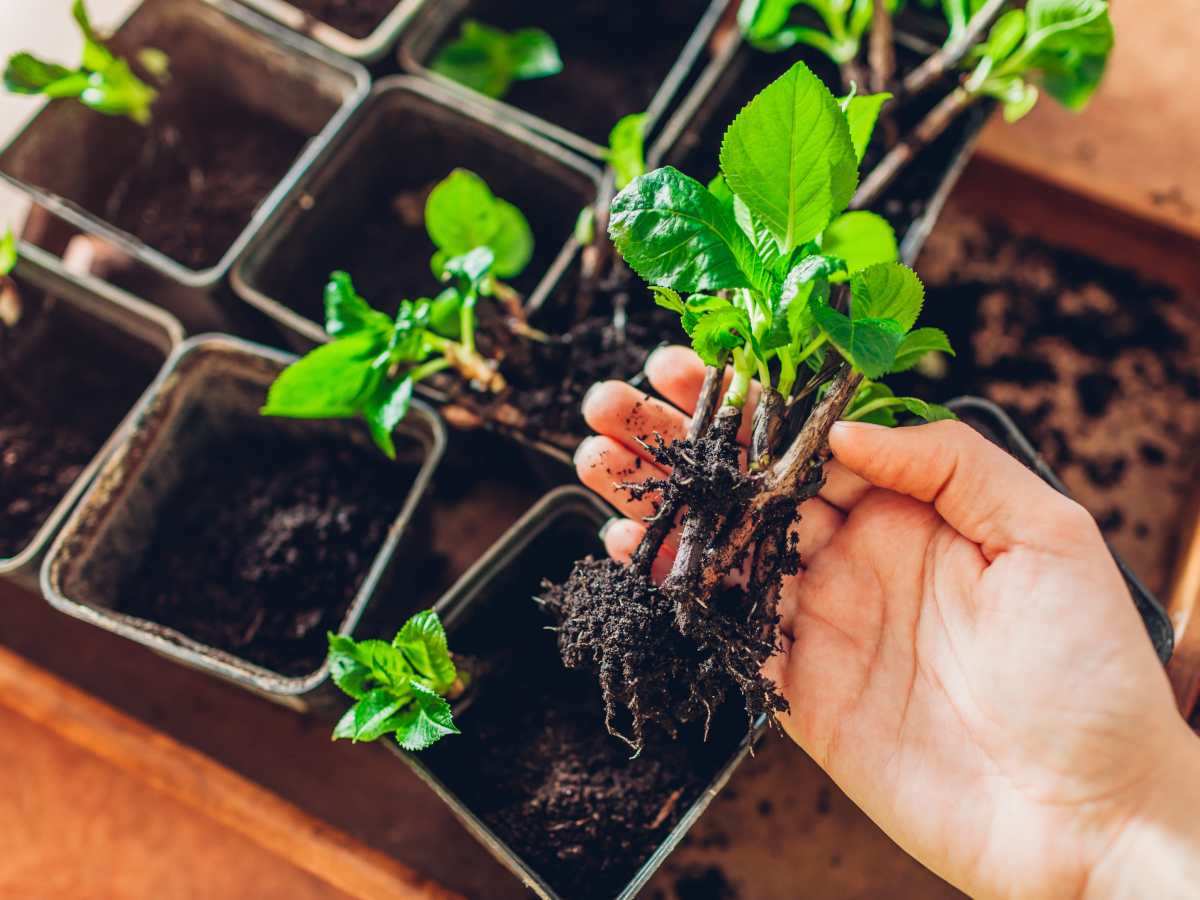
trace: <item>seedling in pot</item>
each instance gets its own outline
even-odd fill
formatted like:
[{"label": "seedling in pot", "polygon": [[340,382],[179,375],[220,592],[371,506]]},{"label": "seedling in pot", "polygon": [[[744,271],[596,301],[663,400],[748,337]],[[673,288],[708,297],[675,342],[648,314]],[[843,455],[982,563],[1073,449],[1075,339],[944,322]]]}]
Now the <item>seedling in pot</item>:
[{"label": "seedling in pot", "polygon": [[331,676],[341,690],[356,701],[335,726],[332,738],[358,741],[373,741],[392,733],[400,746],[409,751],[423,751],[445,736],[461,733],[454,723],[449,701],[463,695],[465,683],[452,658],[444,629],[436,612],[429,610],[417,614],[408,620],[390,643],[380,640],[357,640],[332,633],[328,635]]},{"label": "seedling in pot", "polygon": [[394,317],[375,309],[355,291],[350,274],[335,271],[325,291],[326,331],[334,339],[287,368],[272,385],[262,414],[298,418],[350,418],[363,416],[377,445],[390,457],[396,455],[391,433],[407,413],[416,383],[451,368],[476,390],[498,396],[507,387],[497,359],[483,356],[477,345],[479,300],[494,301],[505,312],[507,333],[512,340],[540,339],[540,335],[526,324],[520,296],[501,279],[521,273],[533,254],[533,236],[527,221],[514,205],[494,196],[484,181],[473,173],[459,168],[437,185],[428,197],[425,213],[427,231],[437,248],[430,266],[449,285],[438,297],[403,301]]},{"label": "seedling in pot", "polygon": [[[934,141],[965,111],[987,98],[1000,101],[1006,121],[1016,122],[1033,110],[1042,90],[1074,112],[1084,108],[1102,81],[1114,40],[1114,33],[1106,0],[1030,0],[1024,8],[1010,9],[994,21],[984,41],[966,48],[963,42],[973,38],[974,27],[986,23],[1003,4],[991,2],[974,15],[952,56],[961,55],[966,77],[887,153],[862,184],[852,204],[859,208],[872,205],[920,150]],[[915,71],[902,93],[904,99],[935,84],[941,63],[935,57],[928,71],[934,76],[923,81]]]},{"label": "seedling in pot", "polygon": [[[56,63],[44,61],[27,52],[21,52],[9,57],[4,74],[4,85],[9,92],[20,94],[40,94],[52,99],[71,98],[98,112],[108,115],[124,116],[144,126],[151,120],[151,109],[158,92],[135,75],[129,63],[113,54],[93,29],[83,0],[75,0],[71,11],[83,38],[83,49],[80,62],[74,70]],[[138,56],[143,68],[158,77],[165,77],[169,63],[164,53],[147,47]]]},{"label": "seedling in pot", "polygon": [[[568,668],[589,668],[599,673],[609,729],[615,733],[628,721],[628,743],[640,750],[651,722],[673,733],[681,722],[708,720],[725,699],[740,692],[751,717],[786,709],[785,701],[759,671],[775,649],[776,610],[782,580],[801,563],[787,536],[799,503],[816,495],[822,483],[828,431],[840,416],[894,424],[897,411],[931,420],[953,416],[947,409],[913,398],[893,396],[878,380],[890,372],[910,367],[928,351],[951,352],[944,332],[915,326],[923,303],[923,287],[914,272],[895,261],[895,241],[885,221],[871,214],[845,212],[858,182],[858,168],[879,108],[871,96],[839,102],[807,67],[798,63],[744,108],[726,132],[720,156],[721,175],[708,187],[669,167],[638,177],[613,200],[609,234],[626,262],[651,285],[658,303],[677,312],[694,348],[709,368],[687,438],[672,445],[647,443],[647,449],[672,475],[633,490],[660,493],[660,504],[629,567],[610,561],[581,560],[565,584],[549,588],[543,602],[558,621],[560,652]],[[672,571],[660,586],[651,581],[651,566],[682,510],[682,531]],[[748,469],[740,466],[737,433],[754,380],[760,393],[752,429]],[[744,577],[738,588],[725,583],[739,569]],[[722,389],[726,366],[732,367],[732,382]]]},{"label": "seedling in pot", "polygon": [[460,36],[446,45],[430,63],[430,69],[467,87],[493,99],[503,98],[515,82],[549,77],[561,72],[563,65],[554,39],[541,28],[523,28],[509,32],[469,19],[462,24]]}]

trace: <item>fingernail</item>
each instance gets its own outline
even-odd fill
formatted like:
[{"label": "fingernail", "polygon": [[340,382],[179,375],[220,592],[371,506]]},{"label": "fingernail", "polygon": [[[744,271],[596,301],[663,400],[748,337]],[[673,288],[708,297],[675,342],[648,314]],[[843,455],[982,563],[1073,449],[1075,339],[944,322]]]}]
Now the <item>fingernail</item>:
[{"label": "fingernail", "polygon": [[598,535],[599,539],[604,542],[608,533],[614,525],[622,520],[618,517],[609,517],[604,523],[599,530]]},{"label": "fingernail", "polygon": [[589,403],[602,386],[603,388],[604,382],[598,381],[589,386],[582,399],[580,409],[584,412],[587,408]]},{"label": "fingernail", "polygon": [[643,371],[648,375],[655,364],[656,360],[662,353],[668,349],[670,345],[666,343],[661,343],[647,356],[643,366]]},{"label": "fingernail", "polygon": [[573,465],[578,469],[581,458],[585,455],[586,447],[595,439],[594,436],[589,436],[581,441],[574,452],[573,459]]}]

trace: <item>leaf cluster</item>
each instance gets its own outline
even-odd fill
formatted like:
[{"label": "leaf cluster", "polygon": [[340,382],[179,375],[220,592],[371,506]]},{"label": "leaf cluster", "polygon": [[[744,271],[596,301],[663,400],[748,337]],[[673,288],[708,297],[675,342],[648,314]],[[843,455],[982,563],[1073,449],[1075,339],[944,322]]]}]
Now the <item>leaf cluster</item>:
[{"label": "leaf cluster", "polygon": [[18,258],[15,236],[11,229],[6,229],[0,237],[0,277],[9,275],[15,266]]},{"label": "leaf cluster", "polygon": [[[850,62],[858,56],[862,38],[872,22],[873,0],[743,0],[738,13],[739,26],[743,34],[756,48],[770,52],[785,50],[803,44],[816,48],[840,65]],[[809,24],[793,23],[793,13],[799,7],[806,8],[811,14]],[[887,0],[888,10],[893,12],[903,0]]]},{"label": "leaf cluster", "polygon": [[612,201],[609,235],[629,266],[650,283],[657,303],[678,313],[697,353],[710,366],[733,362],[736,377],[725,402],[741,405],[750,376],[790,397],[805,366],[811,381],[840,357],[871,381],[911,365],[926,352],[951,350],[942,331],[914,328],[925,298],[918,276],[898,261],[895,235],[887,221],[870,212],[844,212],[858,184],[858,169],[885,96],[853,97],[839,101],[802,62],[757,95],[738,115],[725,134],[720,154],[720,174],[707,186],[667,166],[636,179]]},{"label": "leaf cluster", "polygon": [[432,70],[486,96],[496,99],[504,97],[515,82],[542,78],[558,74],[564,68],[556,43],[550,35],[538,28],[524,28],[509,32],[469,19],[463,23],[459,37],[445,45],[436,55],[430,64]]},{"label": "leaf cluster", "polygon": [[1014,122],[1028,114],[1037,103],[1040,88],[1069,109],[1078,110],[1087,104],[1101,82],[1114,44],[1114,31],[1106,0],[1029,0],[1025,7],[1008,10],[997,20],[986,39],[973,49],[967,61],[974,67],[964,86],[972,95],[993,97],[1001,102],[1006,120]]},{"label": "leaf cluster", "polygon": [[261,414],[304,419],[363,418],[377,446],[392,459],[396,454],[392,433],[408,412],[417,382],[453,366],[488,387],[495,371],[475,352],[475,311],[478,299],[505,288],[496,276],[520,274],[533,254],[533,236],[527,220],[514,205],[494,196],[484,181],[474,173],[459,168],[435,187],[427,200],[425,216],[427,230],[436,248],[431,267],[449,285],[435,298],[404,299],[393,317],[375,308],[356,291],[349,273],[333,272],[324,292],[326,333],[333,339],[286,368],[272,385]]},{"label": "leaf cluster", "polygon": [[[83,49],[80,64],[74,69],[42,60],[27,52],[16,53],[8,59],[3,78],[6,90],[18,94],[40,94],[50,98],[74,98],[93,110],[107,115],[125,116],[140,124],[148,124],[157,92],[134,74],[128,62],[115,56],[99,38],[92,26],[83,0],[75,0],[71,11],[83,37]],[[165,55],[158,51],[149,51],[148,57],[161,72],[166,68]]]},{"label": "leaf cluster", "polygon": [[450,705],[445,698],[460,678],[449,652],[446,634],[436,613],[430,610],[416,614],[408,620],[390,643],[380,640],[359,641],[332,633],[328,634],[331,675],[338,688],[357,701],[335,725],[332,738],[371,742],[392,733],[402,748],[413,752],[425,750],[443,737],[461,733],[453,721]]}]

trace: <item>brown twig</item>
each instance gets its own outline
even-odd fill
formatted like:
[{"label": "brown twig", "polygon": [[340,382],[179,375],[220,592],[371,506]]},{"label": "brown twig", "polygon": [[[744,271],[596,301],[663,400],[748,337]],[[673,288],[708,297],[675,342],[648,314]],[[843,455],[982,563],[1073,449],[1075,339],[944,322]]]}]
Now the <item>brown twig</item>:
[{"label": "brown twig", "polygon": [[987,0],[984,6],[971,18],[963,32],[955,39],[928,57],[924,62],[905,77],[899,86],[897,99],[902,103],[924,92],[936,84],[948,73],[958,68],[969,52],[985,35],[1009,4],[1010,0]]},{"label": "brown twig", "polygon": [[882,92],[890,89],[895,75],[896,63],[892,15],[888,9],[885,0],[874,0],[869,42],[868,59],[871,71],[871,80],[870,87],[873,92]]},{"label": "brown twig", "polygon": [[903,168],[909,164],[921,150],[940,137],[954,120],[973,104],[975,97],[960,87],[948,94],[915,128],[890,150],[862,182],[850,205],[851,209],[857,210],[872,206],[878,200]]}]

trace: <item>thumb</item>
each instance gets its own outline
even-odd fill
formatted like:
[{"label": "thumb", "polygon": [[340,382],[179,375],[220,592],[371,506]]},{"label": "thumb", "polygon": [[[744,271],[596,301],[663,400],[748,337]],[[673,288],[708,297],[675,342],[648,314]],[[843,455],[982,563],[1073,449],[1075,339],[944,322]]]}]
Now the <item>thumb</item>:
[{"label": "thumb", "polygon": [[837,461],[872,485],[930,503],[950,526],[980,547],[988,561],[1020,544],[1057,547],[1100,536],[1095,522],[1083,508],[1054,489],[1010,455],[965,424],[954,420],[913,427],[893,428],[854,422],[837,422],[830,433],[830,447]]}]

